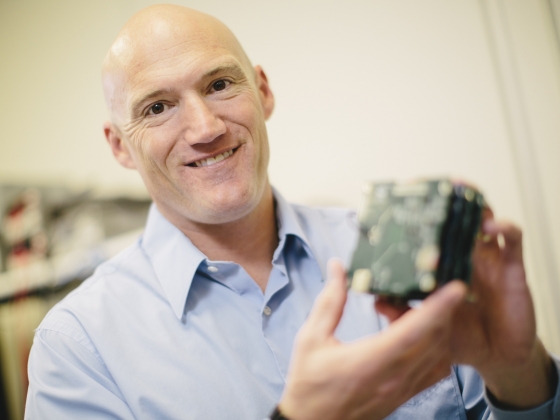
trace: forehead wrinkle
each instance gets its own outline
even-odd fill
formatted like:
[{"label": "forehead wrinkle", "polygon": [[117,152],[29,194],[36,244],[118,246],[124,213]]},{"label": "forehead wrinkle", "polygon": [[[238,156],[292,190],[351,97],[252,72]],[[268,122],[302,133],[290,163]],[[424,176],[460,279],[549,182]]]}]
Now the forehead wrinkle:
[{"label": "forehead wrinkle", "polygon": [[[131,67],[131,74],[142,71],[166,61],[171,61],[178,64],[187,59],[192,55],[200,55],[201,51],[207,53],[213,52],[223,56],[230,56],[232,61],[234,61],[243,68],[243,64],[249,64],[250,69],[252,67],[243,52],[238,50],[235,46],[228,45],[224,42],[220,42],[204,39],[203,41],[194,39],[188,39],[166,47],[159,46],[151,51],[137,51],[123,67]],[[203,60],[203,57],[197,57],[195,61]],[[176,49],[180,49],[175,53],[172,51]],[[170,67],[176,64],[171,64]]]},{"label": "forehead wrinkle", "polygon": [[[179,77],[169,81],[170,76],[173,76],[184,73],[180,69],[170,74],[150,75],[149,79],[152,86],[157,79],[163,79],[166,86],[153,88],[147,93],[139,93],[128,100],[124,102],[129,104],[126,109],[129,109],[132,117],[137,116],[137,108],[148,99],[157,95],[166,93],[168,94],[173,93],[173,87],[171,86]],[[133,91],[138,89],[142,89],[138,87],[144,83],[146,79],[142,78],[134,78],[130,79],[124,84],[130,84],[130,86],[125,89],[123,93],[126,97],[126,91]],[[139,73],[148,71],[156,65],[166,61],[167,60],[161,60],[151,63],[141,70],[129,72],[134,75],[138,75]],[[174,64],[163,67],[162,69],[171,68],[178,64]],[[177,58],[175,57],[170,57],[169,59]]]},{"label": "forehead wrinkle", "polygon": [[[128,76],[127,79],[132,80],[142,73],[148,71],[152,68],[160,66],[162,69],[171,68],[179,65],[186,60],[193,59],[189,66],[195,66],[202,61],[213,61],[220,56],[224,57],[224,60],[228,59],[240,66],[242,66],[236,51],[232,51],[232,48],[227,48],[217,43],[198,43],[193,40],[186,40],[165,48],[158,48],[153,51],[136,51],[133,57],[130,57],[127,63],[122,63],[121,68],[123,73]],[[201,50],[203,53],[214,51],[217,55],[210,60],[200,55]],[[164,54],[164,53],[184,46],[184,51],[178,51],[174,54]],[[186,44],[196,44],[194,45],[185,45]],[[163,57],[160,55],[168,55]]]},{"label": "forehead wrinkle", "polygon": [[[179,42],[173,45],[167,46],[163,46],[159,45],[155,48],[151,48],[154,50],[149,52],[143,51],[137,51],[135,55],[140,57],[132,57],[131,61],[135,60],[141,62],[150,57],[155,55],[159,55],[167,52],[176,48],[182,47],[186,44],[191,44],[197,42],[192,39],[188,39]],[[182,56],[190,52],[186,50],[182,53],[178,54],[174,56],[166,57],[169,59]],[[159,59],[156,59],[155,62],[159,61]],[[169,43],[168,41],[165,43]]]}]

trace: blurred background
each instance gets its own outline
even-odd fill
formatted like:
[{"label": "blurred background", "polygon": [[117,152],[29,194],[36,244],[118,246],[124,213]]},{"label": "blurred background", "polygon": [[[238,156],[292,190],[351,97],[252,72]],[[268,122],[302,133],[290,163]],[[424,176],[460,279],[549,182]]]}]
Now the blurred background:
[{"label": "blurred background", "polygon": [[[282,0],[188,0],[170,2],[192,7],[218,17],[234,31],[253,62],[264,67],[278,104],[268,125],[271,148],[270,179],[290,201],[306,204],[358,207],[362,181],[448,175],[472,181],[483,190],[498,217],[513,220],[523,227],[529,278],[536,305],[539,333],[549,348],[560,354],[560,80],[560,0]],[[103,137],[102,124],[107,117],[101,90],[100,67],[105,54],[121,27],[137,10],[156,2],[141,0],[0,0],[0,224],[1,248],[0,299],[0,418],[21,419],[27,383],[25,371],[33,331],[49,308],[91,272],[96,265],[133,241],[141,231],[149,201],[138,175],[116,164]]]}]

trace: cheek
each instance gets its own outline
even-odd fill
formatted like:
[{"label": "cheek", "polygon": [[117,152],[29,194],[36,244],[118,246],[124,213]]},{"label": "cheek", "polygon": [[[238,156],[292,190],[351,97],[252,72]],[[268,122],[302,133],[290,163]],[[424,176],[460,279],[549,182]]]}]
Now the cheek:
[{"label": "cheek", "polygon": [[164,166],[169,155],[173,148],[172,137],[165,128],[161,127],[152,128],[144,127],[135,131],[132,137],[132,141],[140,159],[141,159],[143,166],[147,168],[162,167]]},{"label": "cheek", "polygon": [[220,104],[216,104],[220,107],[216,109],[218,117],[221,114],[224,120],[229,120],[237,124],[245,127],[252,135],[260,125],[260,121],[264,122],[264,116],[258,98],[251,94],[246,94],[244,95],[240,95]]},{"label": "cheek", "polygon": [[257,149],[258,153],[259,165],[260,169],[266,171],[268,165],[269,159],[269,150],[268,135],[266,125],[264,119],[260,119],[262,120],[255,121],[255,130],[253,134]]},{"label": "cheek", "polygon": [[248,98],[246,97],[241,100],[231,102],[226,110],[227,114],[231,116],[230,120],[245,129],[245,136],[249,135],[251,139],[246,139],[252,142],[257,151],[261,160],[268,161],[268,142],[267,133],[264,116],[258,98],[252,97]]}]

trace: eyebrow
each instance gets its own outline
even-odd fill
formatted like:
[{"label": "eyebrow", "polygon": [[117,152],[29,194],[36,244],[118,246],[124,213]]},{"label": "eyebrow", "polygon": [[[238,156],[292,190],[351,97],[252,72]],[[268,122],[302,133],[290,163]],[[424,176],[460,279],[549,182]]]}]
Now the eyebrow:
[{"label": "eyebrow", "polygon": [[241,78],[245,78],[246,74],[245,73],[239,64],[235,63],[230,63],[232,64],[227,64],[219,66],[211,70],[204,74],[203,78],[211,77],[217,74],[222,73],[231,73],[234,77]]},{"label": "eyebrow", "polygon": [[[246,74],[242,68],[238,63],[228,63],[214,68],[205,73],[201,78],[204,79],[215,76],[215,75],[224,73],[228,73],[232,74],[235,78],[240,79],[246,78]],[[146,94],[141,96],[139,99],[134,101],[132,107],[132,115],[134,116],[138,115],[143,104],[151,99],[162,95],[171,93],[171,89],[164,88],[151,91]]]}]

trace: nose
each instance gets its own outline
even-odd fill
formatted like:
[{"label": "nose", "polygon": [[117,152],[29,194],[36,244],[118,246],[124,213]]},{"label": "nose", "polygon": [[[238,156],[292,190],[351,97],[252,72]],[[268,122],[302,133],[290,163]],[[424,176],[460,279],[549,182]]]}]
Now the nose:
[{"label": "nose", "polygon": [[227,129],[224,121],[215,114],[211,107],[205,102],[204,98],[197,95],[193,95],[186,100],[183,115],[185,123],[184,134],[185,140],[191,145],[211,142],[221,135],[225,133]]}]

